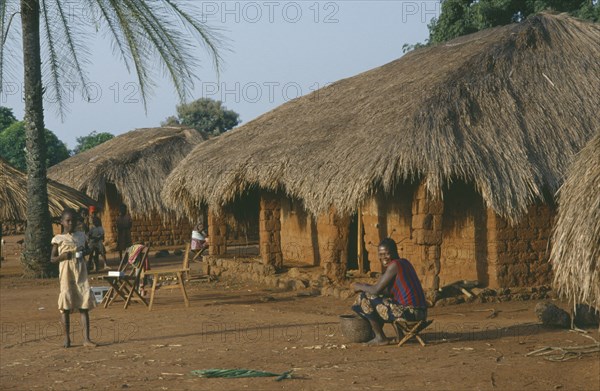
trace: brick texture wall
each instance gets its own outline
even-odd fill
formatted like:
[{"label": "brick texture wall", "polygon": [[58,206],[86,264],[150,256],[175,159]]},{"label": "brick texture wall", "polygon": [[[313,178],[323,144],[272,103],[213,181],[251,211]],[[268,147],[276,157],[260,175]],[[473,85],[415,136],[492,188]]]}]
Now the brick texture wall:
[{"label": "brick texture wall", "polygon": [[319,265],[318,242],[317,243],[316,223],[310,214],[305,211],[300,202],[286,197],[281,197],[281,244],[284,263],[302,263],[310,265]]},{"label": "brick texture wall", "polygon": [[417,206],[413,205],[413,199],[417,186],[406,186],[395,191],[395,196],[376,195],[368,200],[361,209],[364,228],[364,241],[368,255],[369,269],[376,272],[382,271],[381,265],[378,259],[378,245],[383,238],[390,237],[397,243],[399,255],[410,260],[421,279],[427,273],[424,249],[417,244],[413,224],[412,209]]},{"label": "brick texture wall", "polygon": [[[191,240],[192,225],[187,219],[178,220],[173,216],[164,220],[155,212],[149,211],[147,216],[141,217],[136,217],[132,218],[132,243],[144,243],[153,247],[179,245]],[[115,248],[117,239],[116,222],[119,212],[119,208],[122,202],[121,198],[114,185],[107,183],[106,190],[106,194],[103,200],[103,208],[100,216],[103,227],[105,231],[105,245],[109,250]]]},{"label": "brick texture wall", "polygon": [[489,220],[489,225],[495,227],[495,236],[490,244],[490,258],[497,261],[492,266],[496,271],[496,280],[492,282],[496,285],[506,287],[547,285],[551,283],[553,276],[551,266],[548,260],[550,247],[549,240],[556,211],[554,206],[541,204],[530,206],[527,214],[517,225],[512,227],[501,217],[494,215]]},{"label": "brick texture wall", "polygon": [[442,216],[442,236],[439,281],[440,287],[460,280],[477,280],[485,285],[489,279],[487,272],[487,243],[486,212],[481,198],[470,186],[455,184],[444,195],[444,212]]},{"label": "brick texture wall", "polygon": [[259,244],[260,254],[263,260],[263,264],[273,265],[278,269],[283,266],[283,258],[281,250],[281,238],[280,234],[281,228],[281,223],[280,219],[281,211],[281,199],[277,196],[269,193],[265,193],[261,195],[260,201],[259,222]]},{"label": "brick texture wall", "polygon": [[318,245],[319,250],[320,262],[325,274],[334,281],[339,281],[344,279],[346,274],[348,255],[348,239],[350,219],[349,217],[338,216],[332,208],[328,214],[320,215],[317,219]]}]

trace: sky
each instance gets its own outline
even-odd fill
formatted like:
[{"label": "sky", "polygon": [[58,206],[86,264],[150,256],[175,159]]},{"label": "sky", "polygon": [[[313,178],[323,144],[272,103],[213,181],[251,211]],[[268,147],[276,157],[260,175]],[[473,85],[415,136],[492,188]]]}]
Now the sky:
[{"label": "sky", "polygon": [[[243,124],[298,96],[304,95],[335,81],[352,76],[395,60],[403,55],[402,45],[423,42],[428,36],[427,23],[441,11],[439,1],[402,1],[398,0],[378,1],[314,1],[191,1],[183,1],[187,7],[193,6],[202,13],[208,26],[220,29],[230,50],[221,52],[225,63],[222,70],[218,75],[208,54],[199,50],[199,56],[203,66],[197,72],[198,80],[188,101],[204,97],[222,101],[225,107],[239,113]],[[144,109],[135,75],[129,73],[121,61],[113,55],[109,41],[101,32],[89,41],[89,64],[85,67],[91,86],[91,100],[87,101],[78,90],[68,96],[68,112],[63,120],[55,114],[55,109],[49,102],[45,101],[45,125],[72,149],[76,144],[76,138],[87,135],[92,131],[107,132],[117,135],[137,128],[159,126],[161,121],[176,113],[176,105],[180,102],[167,77],[158,79]],[[4,79],[0,96],[0,105],[10,107],[18,119],[22,119],[24,106],[22,95],[22,63],[16,62],[11,71]],[[75,7],[73,13],[82,12]]]}]

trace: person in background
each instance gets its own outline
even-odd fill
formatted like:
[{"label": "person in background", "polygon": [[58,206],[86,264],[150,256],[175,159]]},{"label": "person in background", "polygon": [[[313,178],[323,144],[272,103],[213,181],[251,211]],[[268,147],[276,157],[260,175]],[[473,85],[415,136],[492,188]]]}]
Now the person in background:
[{"label": "person in background", "polygon": [[[103,242],[105,234],[103,227],[102,227],[100,218],[97,216],[95,216],[91,219],[93,224],[90,228],[88,238],[88,243],[90,251],[89,264],[91,269],[92,265],[94,271],[107,270],[111,269],[107,266],[106,255],[106,251]],[[99,264],[100,257],[102,258],[103,264],[102,270],[100,269]]]},{"label": "person in background", "polygon": [[126,205],[121,204],[119,210],[119,215],[116,220],[117,240],[117,249],[119,252],[119,259],[121,260],[125,251],[132,245],[131,231],[132,225],[132,220],[129,214],[128,214]]}]

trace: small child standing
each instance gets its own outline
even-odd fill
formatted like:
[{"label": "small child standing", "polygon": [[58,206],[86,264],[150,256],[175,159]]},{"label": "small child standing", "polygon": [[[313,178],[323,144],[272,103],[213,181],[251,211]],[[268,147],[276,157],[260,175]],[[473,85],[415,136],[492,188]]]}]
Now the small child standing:
[{"label": "small child standing", "polygon": [[[93,226],[89,229],[89,247],[91,252],[89,265],[92,266],[93,264],[94,271],[107,270],[111,269],[107,266],[106,257],[106,251],[103,242],[105,234],[103,227],[102,227],[100,218],[95,215],[92,219]],[[102,269],[99,268],[99,258],[102,257],[103,265]]]},{"label": "small child standing", "polygon": [[51,262],[59,264],[59,270],[60,292],[58,302],[58,306],[61,316],[65,334],[64,347],[68,349],[71,345],[70,336],[70,312],[76,310],[80,311],[84,335],[84,346],[91,347],[97,346],[89,339],[89,310],[94,308],[96,304],[95,299],[88,282],[86,265],[83,259],[84,252],[86,245],[86,236],[82,231],[74,231],[78,221],[78,216],[74,209],[65,209],[61,216],[61,224],[63,228],[63,233],[55,236],[52,240],[52,247]]}]

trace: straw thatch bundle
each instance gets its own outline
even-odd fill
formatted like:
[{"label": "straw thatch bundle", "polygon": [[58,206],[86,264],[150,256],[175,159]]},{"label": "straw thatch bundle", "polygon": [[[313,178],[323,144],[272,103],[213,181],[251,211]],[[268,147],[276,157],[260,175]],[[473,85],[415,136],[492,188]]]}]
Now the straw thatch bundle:
[{"label": "straw thatch bundle", "polygon": [[136,216],[145,216],[152,210],[162,213],[168,213],[159,195],[167,175],[203,138],[196,130],[179,127],[154,128],[138,129],[118,136],[96,147],[78,154],[50,168],[47,173],[50,178],[73,187],[86,193],[95,199],[106,193],[106,183],[113,183],[132,214]]},{"label": "straw thatch bundle", "polygon": [[439,195],[445,184],[458,179],[474,185],[490,208],[514,223],[545,190],[557,190],[562,173],[574,154],[582,148],[600,124],[598,113],[598,92],[600,88],[600,26],[563,15],[540,14],[520,23],[486,30],[439,45],[414,51],[391,63],[344,80],[287,103],[224,135],[198,146],[170,175],[163,191],[165,202],[184,213],[194,213],[199,203],[220,207],[233,201],[246,189],[254,187],[284,191],[290,196],[303,200],[305,208],[314,214],[324,212],[333,204],[340,213],[353,212],[375,191],[392,191],[397,183],[424,178],[430,194]]},{"label": "straw thatch bundle", "polygon": [[555,274],[554,282],[560,292],[575,303],[582,303],[600,309],[600,134],[599,132],[581,152],[569,170],[566,181],[559,191],[558,202],[558,218],[553,235],[553,245],[551,255],[551,260]]},{"label": "straw thatch bundle", "polygon": [[[25,174],[8,164],[7,162],[0,158],[0,193],[0,220],[5,221],[25,221],[27,208],[26,202],[27,198],[27,179]],[[49,180],[47,188],[50,214],[54,217],[60,216],[63,210],[68,207],[75,209],[92,205],[97,205],[97,202],[78,191],[62,184]]]}]

